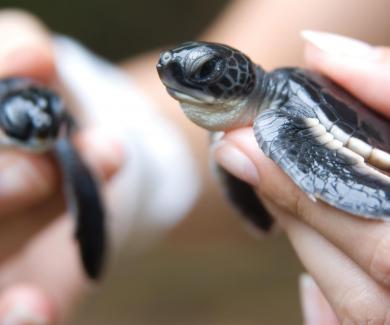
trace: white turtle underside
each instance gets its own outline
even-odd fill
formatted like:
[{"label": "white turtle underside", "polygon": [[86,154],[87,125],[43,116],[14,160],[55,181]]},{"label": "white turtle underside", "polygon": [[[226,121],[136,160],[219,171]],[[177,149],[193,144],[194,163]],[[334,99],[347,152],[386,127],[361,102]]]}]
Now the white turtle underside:
[{"label": "white turtle underside", "polygon": [[311,131],[313,135],[319,143],[331,150],[336,150],[341,153],[341,152],[350,158],[362,163],[365,162],[381,170],[385,171],[390,170],[390,154],[382,150],[375,148],[363,141],[355,137],[349,135],[336,125],[333,125],[328,131],[326,128],[317,118],[306,118],[305,122],[307,126]]},{"label": "white turtle underside", "polygon": [[288,106],[278,109],[264,110],[255,121],[254,126],[255,136],[260,147],[264,153],[277,163],[310,198],[322,200],[335,207],[345,211],[362,217],[388,220],[390,216],[390,177],[381,167],[388,166],[389,154],[354,137],[346,135],[340,128],[329,126],[328,131],[319,118],[300,117],[291,113]]}]

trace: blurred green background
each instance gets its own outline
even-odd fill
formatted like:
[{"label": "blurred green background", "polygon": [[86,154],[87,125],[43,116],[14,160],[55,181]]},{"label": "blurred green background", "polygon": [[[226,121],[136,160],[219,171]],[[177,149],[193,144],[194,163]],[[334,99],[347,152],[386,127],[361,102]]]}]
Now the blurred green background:
[{"label": "blurred green background", "polygon": [[[139,257],[129,256],[124,249],[118,266],[105,282],[102,289],[82,305],[71,321],[71,325],[129,324],[146,325],[200,324],[204,325],[301,324],[301,320],[297,280],[302,268],[284,237],[276,236],[259,240],[248,233],[240,220],[234,217],[229,208],[215,209],[212,202],[221,202],[219,191],[214,187],[204,194],[203,204],[198,204],[185,221],[173,230],[165,240],[152,247]],[[40,17],[52,30],[76,37],[96,52],[113,61],[121,60],[133,55],[162,46],[194,38],[222,9],[229,2],[221,0],[198,0],[194,1],[174,0],[156,1],[88,0],[55,1],[51,0],[0,0],[1,7],[14,7],[25,8]]]},{"label": "blurred green background", "polygon": [[228,1],[220,0],[202,0],[190,1],[168,0],[163,1],[149,0],[139,1],[109,0],[65,0],[61,1],[55,0],[0,0],[1,7],[11,7],[24,8],[41,18],[52,30],[74,36],[98,53],[112,60],[118,60],[146,50],[171,43],[175,43],[179,40],[191,38],[203,29],[206,24],[213,18]]}]

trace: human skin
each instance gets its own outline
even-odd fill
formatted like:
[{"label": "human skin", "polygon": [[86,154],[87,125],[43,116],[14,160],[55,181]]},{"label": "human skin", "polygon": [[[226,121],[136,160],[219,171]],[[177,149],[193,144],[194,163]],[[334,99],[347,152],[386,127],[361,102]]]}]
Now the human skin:
[{"label": "human skin", "polygon": [[[51,323],[67,314],[77,299],[87,291],[87,284],[79,268],[74,247],[64,240],[68,234],[70,221],[62,216],[63,206],[60,195],[58,170],[48,157],[39,157],[18,152],[2,152],[1,176],[16,163],[21,164],[22,182],[12,191],[1,191],[0,231],[3,235],[0,253],[0,278],[7,286],[0,294],[0,320],[16,305],[22,303],[35,314],[42,316]],[[302,0],[298,2],[239,0],[233,2],[212,26],[203,34],[202,39],[229,43],[246,52],[257,62],[268,68],[289,64],[302,64],[300,50],[302,43],[299,37],[299,30],[306,28],[334,30],[383,43],[390,23],[387,18],[388,4],[382,0],[370,5],[370,14],[374,16],[379,30],[361,24],[351,25],[347,14],[353,6],[353,21],[365,21],[367,13],[367,2],[351,0],[343,1],[316,1]],[[333,238],[344,226],[356,230],[356,238],[347,239],[354,243],[358,240],[365,243],[361,252],[367,252],[362,261],[373,254],[366,242],[380,237],[386,245],[387,225],[379,224],[376,232],[371,233],[365,222],[348,216],[339,217],[339,212],[326,210],[324,205],[308,205],[315,213],[306,219],[284,211],[294,210],[297,201],[292,200],[287,202],[271,201],[268,205],[284,228],[302,260],[321,288],[341,319],[344,315],[336,296],[341,293],[323,279],[325,275],[339,273],[341,278],[334,278],[334,282],[347,280],[342,288],[346,292],[360,289],[369,295],[352,306],[342,307],[352,315],[356,311],[370,311],[376,317],[388,307],[387,295],[380,295],[385,288],[355,260],[345,245],[335,245]],[[50,36],[46,29],[32,17],[24,14],[7,12],[0,15],[0,76],[15,75],[31,76],[47,82],[55,80]],[[207,157],[208,144],[205,132],[188,121],[180,111],[177,104],[165,92],[155,72],[158,52],[130,60],[125,67],[149,97],[153,98],[167,117],[175,121],[184,131],[197,157]],[[266,171],[273,171],[280,181],[290,183],[271,162],[258,155],[258,149],[250,138],[250,130],[243,129],[227,135],[226,142],[231,142],[255,166],[259,176],[259,192],[261,196],[275,189],[267,179]],[[89,147],[91,165],[107,179],[121,166],[121,155],[117,150],[111,151],[112,141],[96,134],[94,130],[88,130],[79,139],[80,145]],[[329,73],[331,65],[314,66],[345,85],[359,84],[360,75],[351,76],[344,80]],[[319,262],[317,250],[307,251],[304,243],[299,241],[300,237],[315,240],[323,258]],[[53,265],[49,256],[55,256],[59,250],[65,254],[60,261],[66,261],[66,265]],[[47,264],[44,275],[33,273],[35,263]],[[207,186],[207,164],[205,160],[199,162]],[[322,251],[329,254],[334,264],[323,265],[327,260]],[[301,195],[290,182],[294,200]],[[19,249],[28,243],[29,250],[21,253]],[[333,216],[325,224],[324,214]],[[343,268],[343,273],[337,272],[338,268]],[[350,282],[355,278],[358,285]],[[108,162],[105,157],[113,157]],[[62,281],[52,281],[61,277]],[[269,25],[273,28],[271,36]]]}]

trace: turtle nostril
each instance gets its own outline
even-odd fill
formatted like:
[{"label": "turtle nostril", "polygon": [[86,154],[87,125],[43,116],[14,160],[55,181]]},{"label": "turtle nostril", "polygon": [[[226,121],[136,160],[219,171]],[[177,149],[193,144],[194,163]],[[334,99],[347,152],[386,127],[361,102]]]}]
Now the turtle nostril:
[{"label": "turtle nostril", "polygon": [[162,53],[161,53],[160,57],[159,64],[163,65],[161,66],[168,65],[170,63],[173,57],[172,53],[170,52],[172,51],[166,51]]}]

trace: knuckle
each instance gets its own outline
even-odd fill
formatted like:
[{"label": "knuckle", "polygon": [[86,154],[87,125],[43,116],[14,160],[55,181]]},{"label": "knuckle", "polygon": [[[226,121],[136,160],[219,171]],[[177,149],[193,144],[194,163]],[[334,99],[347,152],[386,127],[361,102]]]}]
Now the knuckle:
[{"label": "knuckle", "polygon": [[386,286],[390,286],[390,234],[387,230],[379,239],[374,247],[374,248],[369,266],[369,271],[372,276]]},{"label": "knuckle", "polygon": [[313,222],[312,218],[314,217],[312,213],[311,212],[310,206],[310,202],[307,196],[302,191],[297,188],[297,189],[292,192],[290,204],[290,213],[291,213],[296,217],[300,219],[310,225],[314,223]]},{"label": "knuckle", "polygon": [[354,324],[365,325],[381,325],[385,324],[389,321],[385,306],[381,302],[383,301],[383,297],[378,297],[374,295],[366,288],[354,288],[345,294],[339,304],[340,308],[339,316],[340,318],[341,324],[350,325]]},{"label": "knuckle", "polygon": [[294,198],[295,203],[294,206],[295,215],[300,218],[304,219],[308,217],[306,199],[307,201],[306,197],[303,196],[301,192],[297,193],[295,193]]},{"label": "knuckle", "polygon": [[[313,220],[315,216],[312,213],[312,208],[310,205],[310,200],[295,184],[289,188],[288,195],[282,196],[277,194],[273,196],[272,201],[283,211],[289,215],[299,219],[309,224],[313,224]],[[266,197],[270,197],[265,193],[260,193]]]}]

